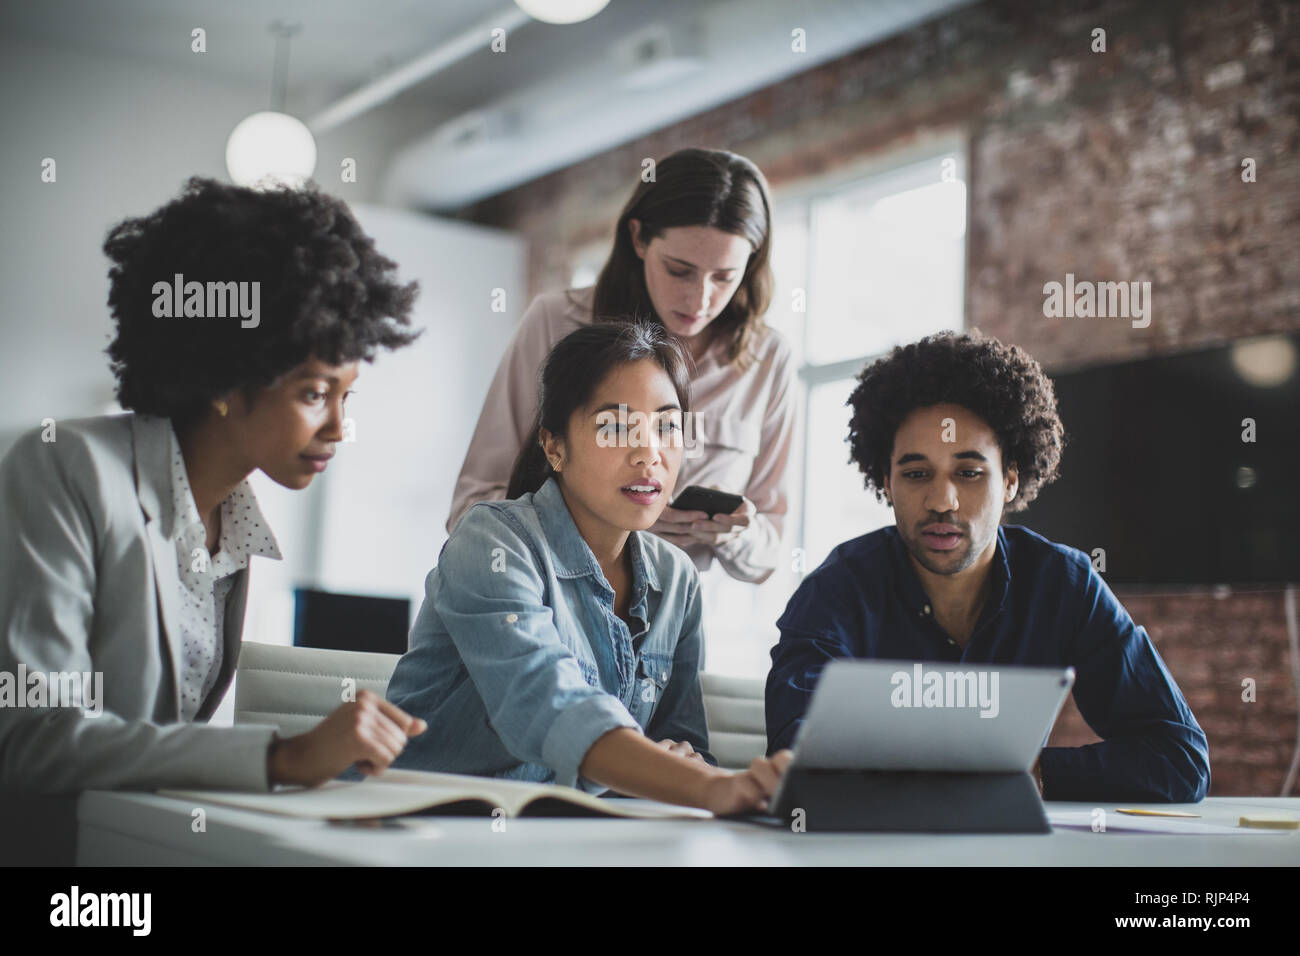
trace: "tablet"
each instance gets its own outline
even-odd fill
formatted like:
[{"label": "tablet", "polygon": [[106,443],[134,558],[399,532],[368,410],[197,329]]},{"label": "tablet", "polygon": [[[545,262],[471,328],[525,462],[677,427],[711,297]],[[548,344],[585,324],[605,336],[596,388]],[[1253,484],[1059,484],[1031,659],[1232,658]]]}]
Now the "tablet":
[{"label": "tablet", "polygon": [[794,759],[770,805],[779,808],[785,779],[793,769],[894,770],[1003,773],[1029,772],[1052,728],[1076,675],[1073,668],[1045,668],[975,663],[860,660],[835,660],[824,669],[793,747]]}]

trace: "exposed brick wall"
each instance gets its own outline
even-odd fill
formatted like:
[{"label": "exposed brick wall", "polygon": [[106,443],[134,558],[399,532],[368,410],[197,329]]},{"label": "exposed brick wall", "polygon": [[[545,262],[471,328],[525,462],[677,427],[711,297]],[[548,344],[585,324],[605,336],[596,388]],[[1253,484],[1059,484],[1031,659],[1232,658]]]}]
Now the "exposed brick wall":
[{"label": "exposed brick wall", "polygon": [[[1136,622],[1145,627],[1209,739],[1213,795],[1278,795],[1292,756],[1295,739],[1297,703],[1284,615],[1284,596],[1280,591],[1216,593],[1204,591],[1151,593],[1119,588],[1115,591]],[[1059,746],[1077,746],[1097,741],[1070,699],[1063,711],[1049,742]],[[1254,702],[1242,701],[1244,678],[1254,679]]]},{"label": "exposed brick wall", "polygon": [[[966,323],[1028,349],[1050,369],[1188,349],[1251,334],[1300,328],[1300,4],[1280,2],[1022,2],[971,6],[465,209],[466,218],[518,230],[530,240],[529,286],[535,292],[565,283],[572,250],[608,237],[645,156],[660,157],[687,145],[718,146],[746,154],[762,167],[779,199],[782,188],[933,134],[961,129],[968,136],[970,201]],[[1213,594],[1207,590],[1154,595],[1119,592],[1137,621],[1147,627],[1210,738],[1214,794],[1276,794],[1295,744],[1296,710],[1280,593]],[[1151,281],[1153,302],[1151,327],[1137,330],[1126,320],[1044,319],[1042,286],[1067,274],[1094,281]],[[1071,706],[1058,725],[1053,741],[1078,744],[1094,739]],[[1241,678],[1256,677],[1258,702],[1241,702]],[[1091,52],[1091,30],[1106,29],[1107,53]],[[1257,182],[1241,182],[1241,161],[1256,160]]]},{"label": "exposed brick wall", "polygon": [[[1245,335],[1300,327],[1300,6],[1267,3],[1165,4],[1137,4],[1142,16],[1081,15],[1057,22],[1032,57],[1006,62],[1007,81],[991,92],[973,150],[968,321],[999,337],[1014,340],[1048,363],[1061,364],[1177,350]],[[1042,284],[1069,271],[1081,278],[1151,281],[1154,304],[1152,326],[1135,330],[1126,321],[1042,320]],[[1093,55],[1083,41],[1094,24],[1108,27],[1109,52]],[[1243,183],[1241,162],[1247,156],[1257,161],[1257,183]]]}]

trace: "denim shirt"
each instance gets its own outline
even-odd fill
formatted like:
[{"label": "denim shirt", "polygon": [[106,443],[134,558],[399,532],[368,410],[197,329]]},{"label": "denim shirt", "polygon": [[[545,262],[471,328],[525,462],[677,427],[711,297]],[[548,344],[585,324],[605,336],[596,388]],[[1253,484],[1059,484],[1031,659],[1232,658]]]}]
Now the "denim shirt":
[{"label": "denim shirt", "polygon": [[687,741],[710,762],[699,672],[702,646],[699,574],[686,553],[652,533],[632,531],[627,538],[633,575],[629,609],[633,630],[614,613],[614,593],[573,521],[554,477],[537,491],[513,500],[478,503],[466,513],[444,546],[437,566],[426,577],[426,595],[410,636],[410,645],[390,679],[386,697],[405,711],[428,721],[429,730],[410,740],[393,766],[563,784],[598,793],[606,788],[579,776],[579,767],[592,744],[607,731],[622,727],[643,729],[649,739]]}]

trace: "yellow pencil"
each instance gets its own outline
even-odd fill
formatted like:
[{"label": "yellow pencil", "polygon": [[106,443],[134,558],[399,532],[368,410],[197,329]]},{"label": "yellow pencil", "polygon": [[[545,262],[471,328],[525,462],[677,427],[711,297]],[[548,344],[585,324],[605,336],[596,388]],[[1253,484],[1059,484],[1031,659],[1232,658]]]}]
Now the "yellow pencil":
[{"label": "yellow pencil", "polygon": [[1119,808],[1115,812],[1127,814],[1149,816],[1189,818],[1199,818],[1201,814],[1179,811],[1164,811],[1129,808]]}]

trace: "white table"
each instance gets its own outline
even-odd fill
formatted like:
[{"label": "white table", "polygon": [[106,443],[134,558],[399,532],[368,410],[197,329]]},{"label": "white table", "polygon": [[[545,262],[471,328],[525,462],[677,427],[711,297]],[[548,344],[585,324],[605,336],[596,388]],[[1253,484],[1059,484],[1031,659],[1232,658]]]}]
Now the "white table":
[{"label": "white table", "polygon": [[[685,865],[821,865],[1194,866],[1300,866],[1300,833],[1177,836],[1062,830],[1042,835],[842,834],[793,833],[741,822],[715,820],[505,819],[503,832],[495,832],[490,817],[423,817],[411,829],[363,829],[208,805],[205,832],[192,831],[194,804],[157,795],[92,791],[82,795],[78,807],[77,862],[82,865]],[[1235,825],[1241,813],[1277,809],[1300,817],[1300,798],[1222,798],[1191,805],[1157,805],[1152,809],[1184,809],[1201,814],[1202,822]],[[1048,803],[1048,810],[1091,810],[1096,804]]]}]

